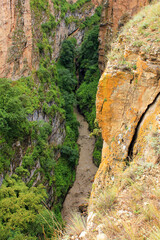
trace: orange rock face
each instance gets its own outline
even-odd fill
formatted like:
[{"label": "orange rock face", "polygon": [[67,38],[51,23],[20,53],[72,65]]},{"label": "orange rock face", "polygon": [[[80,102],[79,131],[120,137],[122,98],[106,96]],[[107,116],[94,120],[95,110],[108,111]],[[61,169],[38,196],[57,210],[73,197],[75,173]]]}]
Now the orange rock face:
[{"label": "orange rock face", "polygon": [[147,0],[115,0],[108,0],[103,3],[103,5],[102,16],[100,28],[99,39],[100,43],[99,50],[99,67],[102,72],[104,71],[107,59],[105,58],[106,54],[110,48],[110,44],[115,34],[118,30],[121,27],[127,22],[129,18],[138,12],[142,7],[147,5],[151,1]]},{"label": "orange rock face", "polygon": [[28,74],[32,67],[32,56],[31,58],[32,50],[32,38],[31,23],[31,19],[30,2],[27,0],[23,1],[19,6],[17,0],[12,0],[8,1],[2,0],[0,2],[0,77],[5,77],[9,78],[16,79],[23,74],[24,76]]},{"label": "orange rock face", "polygon": [[[158,147],[158,143],[160,140],[160,51],[159,44],[155,39],[160,37],[159,27],[152,35],[152,22],[150,23],[150,27],[143,33],[146,35],[140,34],[139,26],[135,22],[131,28],[131,33],[128,33],[128,29],[121,33],[118,40],[112,44],[112,50],[110,55],[108,55],[109,60],[106,69],[100,79],[97,94],[96,106],[97,110],[97,118],[99,125],[102,130],[102,136],[104,141],[102,155],[102,161],[94,182],[102,186],[99,182],[104,182],[109,183],[111,178],[126,166],[126,162],[135,161],[148,161],[156,163],[160,161],[160,152]],[[149,34],[152,36],[150,40],[144,36]],[[148,51],[144,50],[149,46]],[[144,18],[142,17],[142,22]]]},{"label": "orange rock face", "polygon": [[[144,146],[147,139],[146,137],[149,126],[154,126],[155,132],[159,123],[160,117],[159,118],[160,110],[160,98],[158,96],[160,89],[160,83],[158,79],[158,75],[152,71],[154,71],[154,65],[153,68],[139,57],[137,61],[137,69],[138,77],[136,81],[133,74],[119,70],[115,72],[113,69],[109,71],[107,70],[104,72],[99,82],[97,97],[97,118],[99,125],[102,130],[102,135],[104,142],[102,156],[102,162],[98,172],[96,178],[101,178],[104,180],[109,173],[114,174],[121,168],[125,166],[125,161],[132,157],[131,154],[136,155],[136,157],[141,156],[143,151],[146,146]],[[136,141],[136,145],[131,150],[132,144]],[[136,130],[138,137],[137,141],[135,134]],[[145,120],[143,120],[143,113],[145,116]],[[151,109],[150,105],[153,105],[152,110]],[[146,114],[151,111],[152,114]],[[145,154],[148,154],[146,149]],[[153,78],[150,78],[151,74]],[[141,126],[139,131],[139,125]]]},{"label": "orange rock face", "polygon": [[155,163],[159,163],[160,161],[159,143],[160,139],[160,95],[158,95],[154,102],[150,107],[147,112],[139,128],[136,141],[133,150],[133,155],[134,161],[139,162],[145,161]]}]

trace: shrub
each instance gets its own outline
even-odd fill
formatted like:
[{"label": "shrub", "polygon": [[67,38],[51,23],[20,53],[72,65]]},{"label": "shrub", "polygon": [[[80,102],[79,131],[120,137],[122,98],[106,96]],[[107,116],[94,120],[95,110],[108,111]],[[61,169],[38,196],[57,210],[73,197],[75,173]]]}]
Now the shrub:
[{"label": "shrub", "polygon": [[96,136],[95,149],[94,147],[93,158],[94,162],[97,167],[100,165],[102,155],[101,150],[102,152],[102,147],[103,143],[102,136],[98,136],[97,138]]},{"label": "shrub", "polygon": [[12,142],[17,139],[19,139],[24,136],[24,135],[29,133],[29,123],[26,117],[26,114],[24,106],[23,106],[25,101],[25,97],[22,98],[22,95],[20,91],[17,86],[13,86],[11,82],[11,81],[4,79],[0,79],[0,90],[1,94],[0,99],[0,135],[5,138],[7,142]]},{"label": "shrub", "polygon": [[55,17],[54,16],[50,14],[49,21],[44,23],[42,23],[41,27],[43,32],[45,33],[49,33],[55,28],[57,24],[55,20]]},{"label": "shrub", "polygon": [[69,68],[70,69],[74,68],[74,64],[75,50],[75,45],[71,42],[73,41],[68,40],[64,40],[64,43],[63,41],[60,53],[60,62],[65,68]]},{"label": "shrub", "polygon": [[74,168],[76,164],[79,157],[78,149],[75,149],[69,146],[67,146],[63,145],[61,149],[61,153],[62,157],[66,158],[68,162],[69,165],[73,168]]},{"label": "shrub", "polygon": [[58,86],[61,87],[59,88],[64,90],[62,91],[68,91],[66,92],[72,93],[72,91],[74,91],[77,84],[77,81],[74,76],[73,73],[71,73],[68,69],[62,68],[58,70],[59,77]]},{"label": "shrub", "polygon": [[93,202],[95,205],[96,212],[100,212],[101,213],[105,212],[111,208],[115,202],[117,196],[118,190],[116,187],[111,187],[113,188],[107,188],[104,190],[100,192],[99,192],[98,196],[98,200],[97,198],[94,203],[94,200]]}]

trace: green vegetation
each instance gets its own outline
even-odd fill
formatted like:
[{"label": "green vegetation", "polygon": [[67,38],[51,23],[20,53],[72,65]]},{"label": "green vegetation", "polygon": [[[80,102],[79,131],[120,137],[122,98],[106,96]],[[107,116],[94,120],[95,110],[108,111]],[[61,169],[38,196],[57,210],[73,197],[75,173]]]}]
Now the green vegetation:
[{"label": "green vegetation", "polygon": [[71,12],[73,12],[81,7],[86,3],[92,1],[90,0],[80,0],[76,1],[74,4],[70,4],[70,8]]},{"label": "green vegetation", "polygon": [[[56,214],[56,219],[62,221],[60,213],[64,197],[75,178],[75,166],[78,160],[78,147],[76,143],[78,135],[78,123],[73,112],[73,104],[75,101],[73,90],[75,89],[77,82],[72,68],[74,59],[74,47],[69,40],[68,44],[62,48],[61,55],[64,56],[63,51],[68,51],[68,45],[73,54],[71,65],[67,65],[67,61],[64,57],[60,58],[61,64],[51,65],[43,58],[41,60],[40,68],[29,77],[20,79],[15,82],[4,79],[0,79],[0,89],[1,93],[0,100],[0,117],[1,121],[0,130],[1,137],[0,162],[0,169],[3,173],[9,170],[10,166],[10,162],[14,162],[19,161],[16,155],[18,148],[12,146],[18,140],[23,152],[22,163],[22,167],[18,166],[15,171],[18,177],[28,182],[26,188],[30,189],[35,182],[38,176],[41,176],[34,189],[37,189],[40,182],[48,185],[48,188],[53,188],[54,200],[53,212]],[[63,146],[55,146],[49,141],[53,128],[52,124],[55,116],[63,123],[66,118],[66,137]],[[48,224],[43,225],[45,226],[40,225],[34,233],[32,239],[36,239],[44,230],[47,237],[51,236],[47,226]],[[19,231],[19,227],[15,225],[15,233],[12,235],[17,239],[23,236],[32,237],[31,230],[27,225],[28,231],[31,235],[27,235],[27,230]],[[47,116],[48,121],[40,120],[32,120],[31,116],[38,113],[39,111]],[[61,152],[61,156],[57,163],[55,156],[56,152]],[[29,178],[30,174],[33,169],[35,169],[31,178]],[[3,236],[2,239],[8,239]],[[38,220],[42,223],[44,221]],[[10,228],[8,224],[7,229]],[[62,63],[67,67],[65,68]],[[29,142],[31,144],[25,144]],[[4,230],[4,236],[6,230]]]},{"label": "green vegetation", "polygon": [[94,15],[90,17],[87,17],[84,22],[83,21],[80,25],[80,29],[83,29],[87,27],[91,29],[92,27],[93,26],[98,24],[99,25],[100,20],[101,16],[101,13],[102,7],[101,6],[97,7],[97,8]]},{"label": "green vegetation", "polygon": [[77,98],[80,110],[83,113],[89,124],[90,129],[93,130],[94,126],[95,115],[96,111],[95,106],[96,95],[97,87],[100,75],[100,73],[98,67],[98,48],[99,44],[98,39],[99,28],[100,27],[96,26],[86,34],[83,42],[80,49],[79,56],[79,76],[80,84],[81,84],[77,92]]},{"label": "green vegetation", "polygon": [[[75,97],[74,92],[77,84],[77,80],[75,74],[74,58],[75,54],[75,44],[76,44],[74,39],[70,39],[64,41],[61,48],[60,57],[58,62],[56,66],[57,72],[57,83],[63,96],[64,102],[65,115],[66,123],[66,137],[64,142],[61,148],[61,156],[55,168],[55,172],[56,190],[55,194],[59,201],[58,205],[60,210],[62,205],[64,196],[66,195],[69,188],[73,182],[75,178],[75,167],[78,162],[79,154],[78,146],[76,142],[78,137],[78,128],[79,124],[74,113],[73,109],[75,102]],[[57,210],[57,205],[56,208]]]},{"label": "green vegetation", "polygon": [[[16,81],[12,81],[7,79],[0,79],[0,173],[3,173],[5,179],[0,190],[0,206],[1,210],[0,219],[0,239],[4,240],[11,239],[15,240],[28,239],[33,240],[51,238],[56,231],[58,224],[55,220],[62,223],[61,212],[62,205],[64,198],[75,179],[75,168],[77,164],[79,155],[79,151],[77,143],[79,124],[74,113],[74,107],[77,103],[88,122],[91,130],[94,128],[95,110],[95,102],[96,90],[100,73],[98,69],[98,26],[94,26],[93,31],[91,26],[99,23],[101,9],[97,8],[96,12],[92,17],[88,17],[81,26],[81,21],[74,18],[69,18],[65,23],[75,22],[82,28],[88,31],[85,36],[84,41],[79,50],[76,45],[76,41],[73,37],[65,40],[62,45],[58,62],[52,61],[53,43],[56,27],[68,11],[73,12],[86,4],[90,0],[79,0],[74,4],[70,4],[64,0],[61,1],[53,0],[55,10],[61,11],[61,16],[58,21],[50,12],[48,1],[42,0],[31,0],[30,4],[33,18],[35,22],[33,29],[33,48],[39,62],[40,62],[38,70],[33,70],[29,77],[23,77]],[[51,141],[51,137],[56,119],[60,122],[62,135],[66,135],[63,144],[57,146]],[[52,212],[43,207],[44,202],[48,203],[48,197],[41,183],[46,187],[47,191],[52,192],[53,196],[49,206],[52,206]],[[96,144],[94,158],[98,165],[100,158],[100,144],[101,140],[99,139]],[[76,76],[77,58],[79,58],[78,63],[78,68],[80,79],[80,87],[76,94],[78,82]],[[10,171],[12,162],[14,174],[10,177],[6,176]],[[17,12],[21,6],[20,0],[18,1]],[[15,33],[15,43],[17,36],[22,36]]]},{"label": "green vegetation", "polygon": [[28,133],[29,124],[26,118],[26,114],[23,107],[26,101],[26,100],[25,96],[21,95],[19,90],[17,86],[13,88],[11,85],[12,83],[6,79],[0,79],[0,90],[1,94],[0,101],[0,133],[1,137],[5,139],[6,141],[14,143],[13,142],[14,140],[23,136]]},{"label": "green vegetation", "polygon": [[90,2],[90,0],[79,0],[72,4],[69,3],[65,0],[60,0],[62,1],[56,0],[52,0],[52,1],[54,5],[54,9],[61,12],[61,18],[65,18],[64,17],[68,10],[70,10],[72,13],[76,11],[76,10],[81,8],[85,3]]},{"label": "green vegetation", "polygon": [[[0,79],[0,90],[2,93],[0,97],[0,117],[1,121],[0,130],[1,137],[0,162],[0,168],[1,172],[8,171],[10,167],[10,162],[17,161],[16,156],[17,148],[11,145],[18,140],[23,151],[22,166],[18,166],[16,170],[17,175],[27,181],[27,189],[35,183],[38,176],[40,176],[37,186],[41,182],[53,189],[54,201],[53,211],[56,215],[56,219],[62,221],[60,213],[64,197],[75,179],[75,166],[78,160],[78,147],[76,143],[78,135],[78,124],[75,116],[73,112],[73,104],[75,101],[73,90],[75,89],[77,82],[73,68],[75,45],[75,41],[64,42],[61,52],[61,55],[59,64],[51,63],[51,54],[52,50],[49,44],[48,37],[50,29],[53,25],[48,23],[42,25],[42,41],[39,41],[38,45],[40,57],[40,65],[38,70],[33,72],[31,76],[26,78],[22,78],[15,82],[4,79]],[[63,146],[55,146],[49,142],[52,131],[54,117],[58,118],[63,123],[66,118],[66,137]],[[48,231],[48,224],[40,224],[37,231],[33,231],[34,240],[44,231],[46,236],[50,236],[51,229]],[[29,118],[37,112],[47,116],[47,122],[43,120],[33,121]],[[18,230],[18,226],[15,226],[15,239],[22,237],[23,233],[27,234],[27,232]],[[54,155],[61,151],[61,156],[57,162]],[[28,179],[31,171],[36,167],[32,177]],[[30,142],[30,146],[25,144],[25,141]],[[33,4],[34,9],[38,9],[39,4],[35,7]],[[30,235],[24,235],[26,237],[29,239]],[[65,59],[65,53],[68,58],[70,59]],[[53,234],[54,226],[51,230]],[[43,222],[41,218],[40,222]],[[27,230],[31,233],[31,230]]]},{"label": "green vegetation", "polygon": [[[28,188],[23,181],[19,179],[17,175],[13,175],[10,179],[7,175],[0,189],[0,230],[1,234],[0,235],[0,239],[5,240],[9,239],[13,240],[22,239],[29,239],[34,240],[38,238],[34,237],[38,234],[43,235],[43,232],[37,232],[38,220],[40,217],[39,213],[45,210],[41,203],[47,196],[43,186],[39,185],[38,187],[34,187]],[[41,220],[41,226],[45,223]]]},{"label": "green vegetation", "polygon": [[100,136],[97,136],[96,139],[95,146],[93,154],[93,158],[94,162],[98,168],[99,164],[100,166],[101,160],[101,154],[103,142],[101,134]]},{"label": "green vegetation", "polygon": [[73,41],[70,40],[64,40],[64,42],[63,42],[60,54],[60,64],[65,67],[65,68],[70,69],[70,70],[72,73],[74,69],[74,65],[75,49],[75,44],[71,42]]},{"label": "green vegetation", "polygon": [[34,9],[35,7],[39,9],[41,11],[46,11],[46,7],[47,8],[49,4],[48,5],[48,1],[42,0],[32,0],[30,1],[31,9]]},{"label": "green vegetation", "polygon": [[[13,149],[12,144],[18,140],[19,140],[22,148],[25,148],[25,153],[22,160],[22,166],[16,169],[17,176],[28,181],[26,188],[29,189],[33,184],[37,178],[38,174],[40,174],[41,178],[40,182],[47,183],[49,187],[53,188],[54,196],[54,205],[53,210],[55,213],[57,218],[61,221],[61,216],[60,212],[62,207],[63,199],[72,183],[75,177],[75,166],[78,160],[78,147],[76,143],[78,135],[78,124],[75,116],[73,112],[73,104],[75,100],[74,94],[72,92],[77,83],[75,77],[73,79],[74,73],[69,70],[72,65],[67,68],[59,64],[59,66],[53,65],[47,68],[42,60],[39,70],[34,73],[31,77],[26,78],[22,78],[15,82],[12,82],[6,79],[0,79],[0,86],[1,93],[0,102],[0,116],[1,120],[0,131],[1,136],[0,163],[0,168],[1,172],[9,170],[10,162],[17,161],[16,156],[16,148]],[[66,117],[66,138],[62,146],[55,146],[48,141],[52,132],[52,119],[58,115],[62,123]],[[35,121],[28,120],[28,114],[32,115],[35,111],[39,111],[41,108],[42,114],[46,114],[48,118],[47,123],[43,120]],[[47,237],[51,236],[46,224],[44,228],[41,224],[37,231],[32,231],[35,233],[33,240],[42,232],[43,227]],[[24,229],[20,232],[18,226],[15,226],[15,231],[14,235],[16,240],[24,235],[23,234],[27,234]],[[33,175],[29,182],[27,179],[30,174],[31,170],[35,168],[38,161],[40,166],[35,170]],[[57,151],[62,153],[58,162],[57,163],[54,156]],[[25,140],[30,141],[31,146],[25,146]],[[67,62],[63,57],[61,62],[67,66]],[[60,54],[65,55],[62,53],[68,49],[64,47]],[[32,230],[27,226],[29,234]],[[72,45],[70,45],[70,50],[74,49]],[[25,235],[24,236],[30,237],[30,235]],[[69,84],[65,84],[67,80]],[[34,217],[32,221],[36,221]],[[3,237],[2,237],[2,239],[8,239]]]},{"label": "green vegetation", "polygon": [[[33,159],[38,153],[40,163],[48,168],[42,171],[47,181],[54,186],[54,204],[53,209],[57,217],[61,220],[60,213],[63,201],[63,200],[74,180],[75,176],[75,166],[78,161],[78,147],[76,143],[78,135],[78,123],[73,112],[73,105],[75,101],[74,91],[77,84],[75,73],[74,59],[75,57],[75,40],[73,39],[64,41],[60,53],[59,62],[56,64],[51,62],[52,46],[48,38],[53,34],[58,22],[55,23],[55,18],[50,15],[48,11],[48,6],[44,5],[46,7],[42,9],[38,9],[36,2],[30,7],[39,15],[44,9],[49,20],[41,25],[41,41],[39,38],[37,45],[40,57],[40,67],[37,74],[41,82],[41,87],[39,93],[41,97],[41,101],[44,99],[43,92],[46,91],[46,83],[47,85],[47,96],[44,97],[49,101],[45,101],[43,105],[43,111],[47,114],[54,116],[54,113],[59,111],[62,116],[62,122],[64,117],[66,121],[66,137],[63,145],[54,150],[55,146],[50,146],[46,147],[46,142],[49,135],[41,142],[41,136],[37,135],[39,132],[38,127],[35,135],[36,145],[33,152],[33,147],[29,150],[27,155],[24,160],[25,165],[34,163]],[[63,2],[57,2],[57,5],[63,7],[63,11],[61,8],[61,19],[66,11],[65,7],[69,4],[65,1]],[[54,152],[58,151],[62,154],[57,163],[54,159]],[[49,107],[48,105],[52,100],[52,96],[57,103],[58,104],[54,104]],[[50,175],[51,169],[55,169],[53,175]],[[48,167],[45,162],[45,161],[47,157]],[[54,7],[56,10],[56,2],[54,2]],[[51,85],[54,89],[50,90]],[[59,97],[57,99],[57,92]]]},{"label": "green vegetation", "polygon": [[43,32],[47,34],[47,33],[50,34],[50,33],[54,28],[55,30],[55,28],[57,25],[55,19],[55,17],[54,16],[50,14],[49,17],[49,21],[42,24],[41,27]]},{"label": "green vegetation", "polygon": [[[79,72],[79,76],[80,86],[76,92],[77,100],[80,111],[85,117],[89,125],[90,131],[91,129],[92,132],[95,127],[94,123],[96,116],[96,108],[95,103],[96,99],[96,95],[98,83],[100,76],[100,72],[98,66],[98,48],[99,44],[98,39],[99,30],[99,26],[94,26],[93,29],[89,30],[86,35],[85,34],[84,40],[79,51],[78,68]],[[94,161],[97,166],[99,166],[101,159],[102,139],[100,135],[96,137],[96,142],[94,151],[93,155]]]},{"label": "green vegetation", "polygon": [[[0,102],[0,113],[1,125],[0,123],[1,144],[2,146],[0,150],[0,171],[8,170],[9,164],[12,158],[14,158],[14,150],[10,151],[12,144],[16,141],[21,141],[22,145],[24,140],[28,137],[32,141],[34,142],[31,149],[27,148],[26,155],[24,158],[25,166],[34,165],[38,157],[42,153],[42,149],[45,149],[44,154],[48,149],[49,153],[51,151],[49,146],[45,144],[52,130],[52,122],[51,118],[55,116],[58,113],[63,122],[64,116],[64,111],[62,108],[63,101],[60,100],[60,93],[58,89],[53,81],[53,76],[49,70],[44,69],[40,68],[38,71],[31,76],[26,78],[22,78],[15,82],[12,82],[6,79],[0,79],[0,89],[1,93]],[[39,109],[43,109],[43,114],[47,114],[50,120],[51,121],[47,123],[43,122],[30,121],[29,122],[27,118],[28,114],[33,114],[36,109],[36,111]],[[41,81],[45,83],[45,85],[40,84],[39,87],[36,83],[34,79],[38,77]],[[53,102],[55,104],[48,104]],[[52,151],[54,148],[52,145]],[[9,151],[6,151],[8,147]]]}]

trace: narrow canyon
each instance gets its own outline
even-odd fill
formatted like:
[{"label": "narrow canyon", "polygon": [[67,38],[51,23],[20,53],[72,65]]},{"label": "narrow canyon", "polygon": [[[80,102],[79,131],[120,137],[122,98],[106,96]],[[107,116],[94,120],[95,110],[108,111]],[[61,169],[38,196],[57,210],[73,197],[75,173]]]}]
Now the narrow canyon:
[{"label": "narrow canyon", "polygon": [[71,217],[72,213],[77,212],[82,212],[86,205],[87,205],[91,190],[93,181],[97,170],[97,168],[93,162],[93,153],[95,141],[94,136],[90,137],[90,133],[88,129],[88,124],[85,120],[83,116],[79,113],[77,109],[75,109],[75,112],[78,120],[80,124],[79,129],[79,133],[78,142],[80,150],[79,155],[79,162],[76,171],[76,178],[74,183],[72,187],[69,191],[63,205],[62,215],[65,221],[68,222]]}]

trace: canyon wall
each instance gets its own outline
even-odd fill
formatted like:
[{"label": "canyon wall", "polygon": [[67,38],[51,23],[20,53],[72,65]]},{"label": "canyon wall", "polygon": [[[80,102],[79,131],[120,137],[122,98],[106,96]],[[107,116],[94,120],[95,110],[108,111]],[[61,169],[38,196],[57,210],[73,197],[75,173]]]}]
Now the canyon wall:
[{"label": "canyon wall", "polygon": [[[48,206],[52,207],[54,203],[62,202],[64,197],[74,178],[73,168],[71,174],[69,171],[71,167],[68,167],[68,157],[66,163],[62,163],[65,165],[66,176],[62,171],[56,175],[56,171],[60,171],[62,160],[60,152],[66,136],[66,113],[64,109],[64,101],[60,87],[58,85],[58,69],[56,62],[59,56],[63,41],[69,37],[74,37],[77,41],[78,46],[82,43],[85,32],[88,30],[88,26],[85,22],[86,18],[88,19],[96,13],[96,7],[100,5],[100,1],[83,1],[73,6],[65,2],[63,6],[61,1],[43,0],[2,0],[0,3],[0,78],[7,78],[1,80],[0,87],[4,93],[4,84],[12,90],[16,89],[19,101],[24,101],[22,105],[24,109],[25,127],[28,123],[28,129],[22,137],[15,137],[9,144],[6,139],[0,146],[0,153],[3,167],[0,167],[0,186],[6,174],[11,176],[24,170],[23,181],[32,186],[36,186],[41,183],[46,187],[48,194]],[[14,94],[8,93],[9,99],[4,101],[6,105],[10,100],[14,102]],[[63,176],[60,180],[66,179],[64,181],[67,186],[62,190],[64,184],[58,182],[61,175]],[[99,24],[99,15],[97,21],[95,24]],[[19,122],[16,119],[15,125]],[[8,152],[12,153],[8,156]],[[7,149],[7,154],[4,149]],[[1,106],[2,109],[6,107]]]},{"label": "canyon wall", "polygon": [[[84,34],[84,30],[79,28],[79,21],[84,20],[88,17],[92,16],[95,12],[95,8],[100,5],[100,1],[94,1],[90,3],[86,3],[83,7],[73,12],[69,11],[65,14],[65,18],[61,16],[61,11],[55,9],[52,1],[50,0],[45,2],[45,8],[40,15],[39,10],[31,9],[31,5],[30,1],[26,0],[22,1],[18,0],[2,0],[0,3],[0,71],[0,78],[10,78],[16,80],[22,76],[27,76],[31,74],[32,69],[38,69],[40,58],[39,53],[37,49],[37,44],[42,38],[41,24],[48,22],[50,17],[49,14],[55,17],[56,28],[51,29],[50,31],[52,35],[48,39],[52,49],[52,53],[51,60],[58,60],[60,50],[62,42],[69,36],[74,36],[77,40],[78,44],[81,44]],[[66,23],[66,19],[70,19],[68,24]]]},{"label": "canyon wall", "polygon": [[16,0],[2,0],[0,3],[0,60],[0,77],[17,79],[20,76],[25,76],[29,74],[32,68],[32,33],[31,26],[32,28],[31,17],[30,2],[27,0],[22,1]]},{"label": "canyon wall", "polygon": [[149,4],[150,0],[137,0],[139,1],[133,0],[129,0],[131,1],[125,0],[107,0],[103,1],[103,6],[101,20],[99,36],[99,43],[100,41],[99,50],[99,67],[102,73],[105,69],[105,68],[107,60],[107,53],[110,49],[110,45],[112,41],[116,34],[125,23],[143,7]]},{"label": "canyon wall", "polygon": [[[111,50],[107,55],[107,65],[99,81],[96,102],[96,116],[102,135],[103,141],[102,158],[100,166],[96,174],[90,199],[87,223],[87,229],[82,239],[133,239],[140,239],[144,237],[147,239],[154,239],[157,233],[152,230],[157,226],[156,220],[154,211],[150,212],[150,219],[144,214],[149,212],[153,204],[155,207],[155,212],[159,212],[159,198],[155,193],[160,185],[160,180],[159,176],[160,168],[160,85],[160,26],[159,22],[160,12],[160,3],[158,0],[157,3],[146,7],[126,24],[110,46]],[[118,21],[116,17],[115,23],[118,28]]]},{"label": "canyon wall", "polygon": [[[154,21],[150,20],[146,28],[144,26],[146,22],[147,14],[149,14],[149,6],[142,14],[126,26],[117,39],[112,45],[112,49],[110,54],[108,54],[108,61],[107,66],[99,82],[96,105],[97,109],[97,118],[99,125],[102,130],[103,143],[102,160],[100,167],[96,176],[95,182],[99,185],[99,181],[101,182],[109,183],[119,170],[125,168],[128,163],[132,161],[151,161],[155,163],[159,161],[159,154],[153,146],[155,139],[159,136],[160,122],[160,60],[159,35],[159,24],[156,25],[157,18],[156,12],[153,16]],[[146,37],[150,34],[150,39]]]}]

